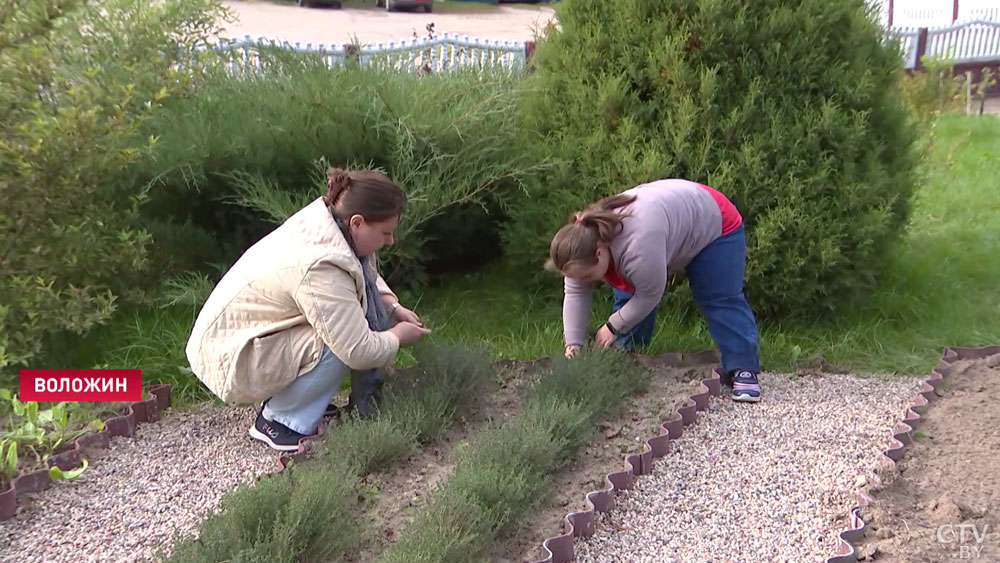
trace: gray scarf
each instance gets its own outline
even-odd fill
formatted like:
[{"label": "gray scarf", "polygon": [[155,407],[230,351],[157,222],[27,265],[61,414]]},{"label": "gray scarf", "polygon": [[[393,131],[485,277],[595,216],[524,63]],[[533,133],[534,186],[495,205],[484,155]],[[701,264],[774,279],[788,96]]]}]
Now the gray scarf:
[{"label": "gray scarf", "polygon": [[[333,213],[334,218],[355,256],[359,259],[362,269],[364,281],[366,299],[368,306],[365,316],[371,330],[378,332],[391,328],[391,319],[379,293],[376,282],[376,273],[370,256],[359,257],[348,225],[337,214]],[[351,384],[352,389],[349,402],[348,409],[352,406],[356,407],[360,416],[366,418],[374,417],[376,405],[381,400],[381,389],[384,378],[383,368],[374,368],[369,370],[357,371],[352,371]]]},{"label": "gray scarf", "polygon": [[371,330],[376,331],[383,331],[391,328],[391,320],[377,288],[375,268],[371,264],[371,256],[359,257],[363,272],[366,297],[368,308],[366,312],[366,319]]}]

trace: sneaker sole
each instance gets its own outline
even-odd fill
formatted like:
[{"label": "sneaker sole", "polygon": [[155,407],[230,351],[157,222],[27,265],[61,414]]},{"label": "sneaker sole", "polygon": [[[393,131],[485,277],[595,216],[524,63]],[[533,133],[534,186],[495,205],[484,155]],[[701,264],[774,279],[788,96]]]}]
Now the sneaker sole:
[{"label": "sneaker sole", "polygon": [[752,396],[748,394],[732,394],[732,400],[737,402],[741,402],[756,403],[760,402],[761,398],[760,396]]},{"label": "sneaker sole", "polygon": [[270,437],[258,431],[255,427],[251,427],[248,431],[248,434],[255,439],[263,442],[276,451],[298,451],[298,444],[291,446],[285,446],[279,445],[273,442]]}]

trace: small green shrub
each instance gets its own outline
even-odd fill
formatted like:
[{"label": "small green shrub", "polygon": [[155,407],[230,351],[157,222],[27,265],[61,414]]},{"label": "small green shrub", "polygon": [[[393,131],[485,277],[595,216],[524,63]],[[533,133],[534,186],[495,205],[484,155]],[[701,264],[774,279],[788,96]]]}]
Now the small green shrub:
[{"label": "small green shrub", "polygon": [[[404,458],[416,449],[419,418],[412,418],[405,413],[398,413],[393,409],[389,409],[384,415],[374,420],[359,420],[353,417],[345,421],[335,431],[328,434],[325,440],[325,454],[322,459],[337,465],[343,459],[353,460],[357,465],[358,473],[362,475],[381,470],[395,460]],[[423,416],[422,410],[418,415]]]},{"label": "small green shrub", "polygon": [[560,28],[550,27],[535,52],[536,72],[528,76],[523,101],[527,140],[539,155],[551,156],[561,163],[511,209],[512,224],[505,234],[507,252],[527,271],[539,271],[552,235],[574,209],[642,182],[674,176],[711,184],[732,198],[744,215],[748,231],[747,294],[761,315],[818,315],[875,283],[888,247],[906,228],[914,182],[916,128],[901,101],[895,82],[902,69],[900,46],[887,42],[863,1],[767,0],[761,2],[680,0],[667,2],[623,0],[611,6],[602,0],[567,0],[555,6]]},{"label": "small green shrub", "polygon": [[[353,476],[357,474],[355,460],[343,457],[339,462],[329,464],[321,469],[296,472],[295,492],[289,500],[287,508],[273,527],[275,554],[271,561],[326,561],[336,555],[348,552],[355,544],[359,535],[360,521],[337,514],[357,501],[357,484]],[[324,515],[334,520],[334,525],[320,516]]]},{"label": "small green shrub", "polygon": [[58,451],[60,447],[75,440],[88,432],[100,432],[105,428],[100,414],[110,416],[125,403],[106,403],[94,408],[85,404],[68,402],[46,403],[23,401],[9,390],[0,388],[0,490],[4,490],[7,484],[20,475],[30,473],[46,467],[46,460]]},{"label": "small green shrub", "polygon": [[415,428],[419,441],[425,441],[440,434],[457,416],[467,412],[487,391],[492,382],[494,371],[483,349],[459,345],[424,342],[414,348],[413,353],[416,366],[402,371],[395,376],[388,399],[388,408],[405,414],[406,418],[416,424]]},{"label": "small green shrub", "polygon": [[954,72],[954,62],[947,59],[933,58],[925,56],[923,60],[924,70],[901,75],[899,82],[903,101],[923,123],[931,123],[939,113],[960,109],[965,76],[955,77]]},{"label": "small green shrub", "polygon": [[387,563],[443,563],[476,561],[474,555],[480,547],[483,531],[499,528],[501,516],[497,511],[478,503],[472,495],[456,489],[450,489],[435,500],[434,504],[415,522],[396,546],[382,554],[379,561]]},{"label": "small green shrub", "polygon": [[635,364],[619,354],[605,352],[590,348],[584,348],[578,356],[571,359],[559,356],[553,359],[550,373],[543,377],[531,391],[531,397],[556,396],[571,402],[585,405],[587,411],[599,417],[618,405],[622,397],[644,391],[648,385],[649,379],[645,371],[636,368]]}]

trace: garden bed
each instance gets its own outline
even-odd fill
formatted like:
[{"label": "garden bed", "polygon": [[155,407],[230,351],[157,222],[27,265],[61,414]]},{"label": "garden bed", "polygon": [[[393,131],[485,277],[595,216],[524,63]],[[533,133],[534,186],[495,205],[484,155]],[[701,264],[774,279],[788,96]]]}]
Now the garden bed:
[{"label": "garden bed", "polygon": [[666,423],[681,407],[686,405],[690,396],[698,392],[698,386],[703,379],[712,377],[712,366],[706,364],[684,367],[680,357],[672,356],[638,356],[637,360],[650,371],[650,385],[648,391],[627,399],[621,411],[601,422],[598,430],[574,460],[554,474],[551,487],[552,493],[544,499],[495,546],[489,560],[499,563],[517,563],[544,559],[547,554],[542,546],[543,540],[563,533],[566,514],[590,510],[585,496],[590,492],[607,488],[606,475],[623,470],[626,456],[643,451],[643,441],[660,433],[660,424]]},{"label": "garden bed", "polygon": [[346,562],[370,562],[388,545],[396,541],[398,530],[412,521],[417,510],[425,504],[428,491],[449,478],[454,468],[455,456],[458,449],[468,444],[469,436],[489,421],[501,422],[520,413],[519,395],[537,380],[537,367],[546,364],[546,359],[532,362],[500,362],[495,365],[499,381],[498,388],[442,434],[439,439],[416,450],[404,460],[383,471],[373,472],[361,478],[361,489],[374,491],[376,498],[365,514],[368,528],[364,542],[357,551],[347,554]]},{"label": "garden bed", "polygon": [[905,450],[894,471],[886,471],[880,485],[869,493],[874,498],[860,510],[859,516],[867,525],[858,546],[859,560],[894,562],[943,561],[951,560],[1000,561],[1000,465],[996,461],[1000,445],[1000,408],[993,393],[1000,374],[1000,347],[992,355],[985,358],[958,361],[947,368],[945,377],[935,384],[930,405],[915,422],[916,431],[904,438]]},{"label": "garden bed", "polygon": [[[84,469],[89,459],[108,447],[113,437],[132,437],[141,423],[156,421],[170,403],[171,389],[170,385],[158,384],[143,389],[142,400],[135,402],[79,405],[19,402],[15,399],[7,399],[12,411],[5,414],[12,426],[0,432],[7,450],[3,457],[5,461],[5,478],[0,479],[0,521],[14,517],[18,507],[34,494],[49,489],[54,479],[61,479],[64,471],[73,476]],[[26,450],[31,452],[31,459],[24,455]],[[12,451],[18,452],[16,457],[11,455]]]}]

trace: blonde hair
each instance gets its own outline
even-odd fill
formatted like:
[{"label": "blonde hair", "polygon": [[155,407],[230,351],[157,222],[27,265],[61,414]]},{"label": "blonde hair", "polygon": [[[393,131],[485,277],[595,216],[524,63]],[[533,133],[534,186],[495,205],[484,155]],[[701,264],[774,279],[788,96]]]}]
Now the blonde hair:
[{"label": "blonde hair", "polygon": [[630,214],[615,211],[619,208],[629,205],[635,201],[636,196],[621,194],[604,198],[584,210],[574,213],[569,223],[560,228],[554,236],[550,244],[550,256],[545,265],[548,271],[561,272],[570,264],[592,265],[597,262],[597,250],[600,244],[609,244],[620,231],[623,219]]}]

